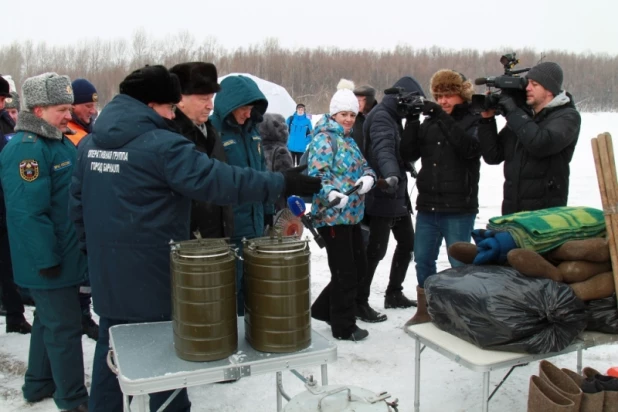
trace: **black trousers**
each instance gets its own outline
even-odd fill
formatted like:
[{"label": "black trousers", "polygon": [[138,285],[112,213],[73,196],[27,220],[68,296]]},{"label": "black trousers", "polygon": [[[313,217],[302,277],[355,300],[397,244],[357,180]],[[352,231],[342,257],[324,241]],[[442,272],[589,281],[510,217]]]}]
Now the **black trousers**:
[{"label": "black trousers", "polygon": [[0,236],[0,288],[1,292],[0,299],[7,313],[6,317],[7,323],[15,323],[23,320],[24,307],[21,296],[14,282],[13,277],[12,263],[10,253],[8,234],[5,230]]},{"label": "black trousers", "polygon": [[355,310],[358,285],[365,276],[367,271],[367,265],[360,224],[354,225],[345,225],[327,226],[316,229],[325,241],[329,267],[331,272],[331,281],[322,291],[311,307],[313,317],[320,320],[331,322],[332,333],[335,338],[347,338],[356,328]]},{"label": "black trousers", "polygon": [[403,290],[403,283],[405,279],[409,265],[411,261],[414,248],[414,229],[412,223],[411,214],[406,216],[394,218],[371,216],[369,220],[370,231],[369,236],[369,242],[367,246],[367,275],[359,288],[359,292],[357,301],[360,303],[367,303],[370,293],[371,284],[377,267],[380,261],[385,257],[391,230],[397,242],[397,245],[393,256],[388,287],[385,294],[400,292]]},{"label": "black trousers", "polygon": [[292,152],[291,150],[290,154],[291,153],[293,161],[294,166],[298,166],[300,162],[300,158],[302,157],[303,153],[304,152]]}]

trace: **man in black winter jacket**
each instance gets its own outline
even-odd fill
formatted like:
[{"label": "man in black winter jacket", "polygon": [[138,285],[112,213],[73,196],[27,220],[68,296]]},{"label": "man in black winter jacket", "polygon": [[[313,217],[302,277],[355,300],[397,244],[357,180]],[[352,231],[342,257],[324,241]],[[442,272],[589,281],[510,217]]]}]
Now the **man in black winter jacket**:
[{"label": "man in black winter jacket", "polygon": [[[368,162],[378,177],[378,186],[367,194],[365,212],[369,222],[369,241],[367,247],[368,272],[366,277],[361,283],[357,297],[357,315],[361,320],[375,322],[386,320],[386,316],[376,312],[368,304],[371,283],[379,262],[385,257],[391,231],[398,242],[393,256],[388,286],[386,290],[384,308],[406,308],[417,304],[403,295],[403,285],[414,248],[414,230],[411,218],[412,208],[407,189],[407,166],[401,157],[399,149],[401,136],[403,131],[402,120],[405,115],[398,106],[397,97],[388,94],[368,115],[364,124],[365,156]],[[407,92],[418,92],[424,95],[420,85],[412,77],[403,77],[393,87],[401,87]]]},{"label": "man in black winter jacket", "polygon": [[544,62],[532,68],[527,74],[526,101],[527,107],[518,107],[510,96],[502,94],[499,103],[507,123],[498,135],[493,111],[483,112],[484,122],[492,126],[494,133],[481,138],[482,157],[489,164],[501,164],[504,160],[504,174],[505,178],[502,209],[503,215],[524,211],[528,211],[567,205],[570,169],[569,164],[573,155],[580,131],[581,117],[575,106],[571,95],[562,90],[563,72],[558,64],[551,62]]},{"label": "man in black winter jacket", "polygon": [[[407,125],[402,144],[402,154],[407,161],[421,160],[421,167],[417,179],[418,197],[414,256],[416,264],[418,310],[406,325],[431,321],[427,312],[424,283],[427,278],[437,272],[436,263],[443,238],[448,246],[458,241],[469,242],[478,210],[478,185],[480,174],[480,148],[479,135],[487,133],[488,125],[480,126],[481,115],[474,115],[469,108],[474,86],[461,74],[452,70],[440,70],[431,78],[431,91],[437,102],[425,101],[423,113],[426,117],[422,124],[411,122]],[[459,262],[449,256],[450,266],[460,266]]]},{"label": "man in black winter jacket", "polygon": [[364,134],[364,124],[367,116],[372,109],[377,106],[378,103],[375,97],[376,90],[372,87],[368,85],[365,85],[354,88],[353,93],[357,97],[359,104],[359,110],[352,131],[354,140],[364,156],[366,152]]},{"label": "man in black winter jacket", "polygon": [[[214,159],[227,163],[227,159],[223,145],[219,135],[208,119],[214,107],[214,94],[220,90],[218,79],[217,70],[214,64],[201,62],[190,62],[176,65],[170,69],[171,73],[176,74],[180,81],[181,93],[182,98],[177,107],[174,120],[180,134],[192,141],[196,146],[196,150],[207,154],[209,158]],[[192,239],[198,238],[218,238],[231,237],[233,232],[233,214],[231,206],[221,206],[208,202],[196,200],[192,200],[190,228]]]}]

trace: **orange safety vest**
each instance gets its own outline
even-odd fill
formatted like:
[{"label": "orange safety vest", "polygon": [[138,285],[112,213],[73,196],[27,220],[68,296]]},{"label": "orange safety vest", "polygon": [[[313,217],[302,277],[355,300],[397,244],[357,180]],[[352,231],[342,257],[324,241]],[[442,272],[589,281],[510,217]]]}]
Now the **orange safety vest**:
[{"label": "orange safety vest", "polygon": [[82,139],[84,137],[89,133],[85,130],[78,124],[72,121],[71,121],[67,124],[68,128],[75,132],[74,134],[66,134],[66,137],[69,138],[76,147],[78,144]]}]

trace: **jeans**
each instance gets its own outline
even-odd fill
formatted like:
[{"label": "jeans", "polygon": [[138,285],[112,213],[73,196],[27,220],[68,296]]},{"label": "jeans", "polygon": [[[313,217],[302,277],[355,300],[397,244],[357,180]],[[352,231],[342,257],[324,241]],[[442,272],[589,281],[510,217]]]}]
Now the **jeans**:
[{"label": "jeans", "polygon": [[[419,212],[417,214],[414,247],[414,258],[416,265],[416,273],[419,287],[424,288],[424,282],[430,276],[436,273],[436,262],[443,239],[446,240],[447,248],[454,243],[459,242],[470,242],[476,216],[476,214],[446,213],[442,212]],[[452,267],[462,266],[462,263],[449,256],[449,261]]]},{"label": "jeans", "polygon": [[[89,403],[89,412],[123,412],[123,395],[120,388],[117,377],[110,369],[107,364],[107,354],[109,350],[109,328],[116,325],[135,323],[128,321],[100,317],[99,322],[99,338],[96,344],[93,364],[92,379]],[[164,412],[189,412],[191,407],[186,388],[182,390],[166,408]],[[166,401],[174,391],[165,391],[150,394],[150,411],[157,411]],[[173,350],[168,356],[175,356]]]}]

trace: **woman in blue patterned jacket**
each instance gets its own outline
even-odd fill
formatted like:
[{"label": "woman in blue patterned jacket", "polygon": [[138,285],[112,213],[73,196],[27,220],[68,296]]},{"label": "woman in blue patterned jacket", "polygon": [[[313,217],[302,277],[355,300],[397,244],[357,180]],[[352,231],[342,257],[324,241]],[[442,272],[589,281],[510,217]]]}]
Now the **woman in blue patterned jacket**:
[{"label": "woman in blue patterned jacket", "polygon": [[[315,135],[309,146],[308,165],[308,175],[313,176],[320,176],[322,180],[322,189],[313,199],[312,214],[322,210],[330,202],[339,198],[339,204],[333,208],[325,211],[320,219],[316,219],[315,226],[325,242],[331,276],[331,281],[324,289],[312,305],[312,317],[330,323],[334,338],[357,341],[368,337],[368,332],[356,326],[355,305],[358,284],[367,271],[367,263],[360,225],[364,212],[364,196],[375,184],[375,173],[368,165],[352,136],[352,130],[359,107],[357,98],[352,92],[354,85],[351,81],[341,80],[330,104],[330,114],[326,114],[315,126]],[[344,194],[355,186],[359,186],[359,190],[348,196]]]}]

